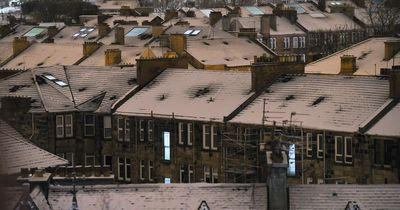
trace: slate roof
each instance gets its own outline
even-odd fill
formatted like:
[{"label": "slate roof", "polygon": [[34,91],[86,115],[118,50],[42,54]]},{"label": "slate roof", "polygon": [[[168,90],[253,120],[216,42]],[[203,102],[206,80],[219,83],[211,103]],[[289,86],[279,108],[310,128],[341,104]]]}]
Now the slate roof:
[{"label": "slate roof", "polygon": [[[393,58],[387,61],[383,61],[385,54],[385,41],[395,40],[400,41],[400,38],[388,37],[382,37],[380,38],[371,38],[356,44],[345,49],[313,62],[306,65],[305,70],[306,73],[338,74],[340,72],[341,62],[341,56],[346,55],[352,55],[357,57],[356,62],[357,69],[354,75],[380,75],[380,68],[391,68],[393,62]],[[395,65],[400,65],[400,59],[395,59]],[[400,53],[396,53],[395,57],[400,57]]]},{"label": "slate roof", "polygon": [[[105,113],[110,113],[112,104],[127,92],[137,86],[136,77],[136,72],[132,68],[122,69],[118,67],[97,67],[75,66],[65,66],[65,71],[63,66],[54,66],[50,67],[35,68],[7,78],[0,81],[0,97],[10,96],[15,97],[31,97],[31,112],[41,112],[45,111],[52,112],[85,111],[91,111]],[[44,74],[50,74],[68,84],[62,87],[49,80],[44,78]],[[44,81],[44,84],[39,81],[37,85],[33,81],[33,76]],[[14,91],[10,90],[17,89]]]},{"label": "slate roof", "polygon": [[330,30],[334,31],[339,30],[346,30],[361,29],[361,27],[355,22],[344,14],[342,13],[327,13],[317,12],[315,13],[321,14],[325,17],[315,17],[311,16],[314,14],[298,14],[297,17],[298,15],[297,23],[306,29],[306,30],[311,32],[316,31],[328,31]]},{"label": "slate roof", "polygon": [[303,210],[323,209],[336,210],[343,210],[349,201],[356,201],[359,206],[362,210],[376,210],[380,209],[391,210],[395,210],[400,209],[400,185],[297,185],[289,187],[289,195],[290,209]]},{"label": "slate roof", "polygon": [[14,129],[1,119],[0,120],[0,174],[15,174],[20,172],[21,168],[44,168],[51,167],[68,164],[68,161],[46,151],[30,143],[20,134]]},{"label": "slate roof", "polygon": [[[143,209],[198,209],[203,199],[207,203],[210,209],[220,209],[241,210],[246,209],[265,210],[267,207],[267,189],[265,184],[216,184],[196,183],[194,184],[139,184],[86,186],[85,188],[78,187],[76,196],[78,203],[80,209]],[[54,210],[68,209],[71,205],[72,201],[71,187],[51,187],[49,194],[49,202]]]},{"label": "slate roof", "polygon": [[394,107],[373,126],[367,131],[368,136],[369,135],[390,136],[400,137],[400,125],[399,121],[400,117],[400,103],[396,103],[398,104]]},{"label": "slate roof", "polygon": [[289,121],[292,112],[297,113],[293,116],[292,120],[298,124],[301,122],[304,128],[349,132],[358,132],[359,126],[366,120],[388,100],[389,92],[389,81],[385,78],[358,76],[328,75],[291,75],[280,78],[261,95],[230,121],[234,123],[262,124],[263,108],[263,100],[266,100],[265,110],[267,111],[266,116],[268,121],[266,123],[271,125],[273,120],[281,123],[285,120]]},{"label": "slate roof", "polygon": [[156,117],[171,117],[174,112],[175,118],[209,121],[222,121],[224,116],[228,115],[233,111],[251,95],[251,76],[250,72],[240,72],[200,70],[176,69],[167,69],[156,78],[149,84],[129,99],[116,110],[116,114],[135,116],[135,115],[150,116],[152,111]]}]

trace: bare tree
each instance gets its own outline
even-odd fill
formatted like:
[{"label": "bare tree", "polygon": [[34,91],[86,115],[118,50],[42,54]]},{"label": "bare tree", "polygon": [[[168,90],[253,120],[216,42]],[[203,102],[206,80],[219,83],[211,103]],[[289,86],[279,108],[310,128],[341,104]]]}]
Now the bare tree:
[{"label": "bare tree", "polygon": [[396,0],[365,0],[365,5],[367,13],[370,23],[375,35],[387,35],[393,33],[396,25],[400,23],[400,3]]}]

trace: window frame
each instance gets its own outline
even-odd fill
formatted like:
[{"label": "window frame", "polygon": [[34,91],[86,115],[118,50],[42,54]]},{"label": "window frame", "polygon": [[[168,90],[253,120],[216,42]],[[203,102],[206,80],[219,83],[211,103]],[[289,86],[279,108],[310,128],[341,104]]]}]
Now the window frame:
[{"label": "window frame", "polygon": [[296,49],[300,47],[298,47],[299,43],[299,38],[297,37],[293,37],[293,42],[292,40],[293,44],[293,48],[297,48]]},{"label": "window frame", "polygon": [[218,150],[218,146],[216,145],[217,139],[217,126],[213,125],[211,125],[211,140],[210,144],[211,150],[215,150],[214,151]]},{"label": "window frame", "polygon": [[[106,139],[111,139],[112,137],[112,117],[108,115],[104,115],[106,116],[103,116],[103,138]],[[109,136],[106,135],[106,129],[110,129]],[[109,128],[108,126],[109,123]]]},{"label": "window frame", "polygon": [[130,128],[130,119],[126,117],[125,119],[124,117],[124,138],[123,138],[125,142],[130,142],[130,133],[131,135]]},{"label": "window frame", "polygon": [[145,141],[145,132],[144,123],[145,121],[141,119],[140,121],[139,119],[139,139],[141,142]]},{"label": "window frame", "polygon": [[[85,159],[84,163],[85,167],[94,167],[96,165],[95,160],[96,160],[95,158],[95,154],[93,153],[85,153]],[[93,161],[93,165],[88,165],[88,158],[92,159]]]},{"label": "window frame", "polygon": [[[203,127],[202,131],[203,137],[203,149],[207,149],[206,150],[210,149],[211,145],[211,125],[205,124],[203,124],[202,129]],[[209,142],[209,144],[207,147],[207,142]]]},{"label": "window frame", "polygon": [[[204,166],[203,169],[203,176],[204,182],[209,183],[211,183],[212,180],[211,175],[211,168],[207,166]],[[209,180],[209,182],[207,182],[207,177]]]},{"label": "window frame", "polygon": [[180,145],[184,145],[184,141],[183,137],[185,133],[184,130],[185,130],[184,127],[185,124],[183,122],[179,122],[178,125],[178,142]]},{"label": "window frame", "polygon": [[[163,160],[166,161],[171,161],[171,138],[170,133],[169,131],[165,131],[161,134],[163,134],[162,140],[163,146]],[[168,134],[168,144],[167,146],[166,141],[165,136],[167,132]],[[167,153],[168,150],[168,156],[166,155]]]},{"label": "window frame", "polygon": [[147,123],[147,140],[151,142],[154,141],[154,121],[152,120],[148,120]]},{"label": "window frame", "polygon": [[153,181],[154,179],[153,180],[154,166],[154,161],[150,160],[148,162],[148,179],[149,181]]},{"label": "window frame", "polygon": [[126,181],[131,181],[131,177],[132,179],[131,174],[132,170],[131,165],[132,163],[130,158],[124,158],[124,164],[125,162],[124,166],[125,172],[124,177]]},{"label": "window frame", "polygon": [[[343,136],[335,136],[335,162],[338,163],[343,163],[343,158],[344,160],[343,154],[344,156],[343,145],[344,141]],[[338,142],[339,138],[341,142],[340,149],[338,146]],[[338,153],[338,147],[341,151],[341,153]],[[341,158],[341,160],[338,160],[338,158]]]},{"label": "window frame", "polygon": [[193,123],[187,123],[187,145],[192,146],[193,144]]},{"label": "window frame", "polygon": [[125,125],[125,121],[123,117],[118,117],[117,122],[118,130],[117,139],[119,142],[123,142],[125,138],[124,135],[125,137],[125,130],[124,132]]},{"label": "window frame", "polygon": [[[95,136],[95,126],[96,122],[95,115],[93,114],[86,114],[85,112],[84,117],[84,136],[88,137],[92,137]],[[87,117],[89,116],[93,117],[93,123],[88,123],[87,121]],[[88,127],[92,127],[93,129],[93,134],[88,134],[87,129]]]},{"label": "window frame", "polygon": [[[124,160],[125,162],[124,158],[120,157],[117,158],[117,165],[118,163],[117,171],[118,169],[117,174],[118,180],[124,180],[125,172],[126,171],[121,171],[121,166],[124,170],[125,169]],[[122,159],[122,163],[121,161]]]},{"label": "window frame", "polygon": [[[74,132],[73,131],[73,115],[71,114],[66,114],[68,115],[64,115],[64,131],[65,137],[73,137]],[[67,132],[67,127],[69,127],[71,131],[71,132],[69,135]],[[70,118],[70,122],[68,125],[67,122],[67,118]]]},{"label": "window frame", "polygon": [[[103,155],[103,167],[113,168],[112,167],[112,165],[113,161],[112,163],[113,159],[113,156],[111,155]],[[111,165],[107,164],[107,157],[111,157],[111,164],[109,164]]]},{"label": "window frame", "polygon": [[306,157],[307,157],[311,158],[312,156],[313,150],[312,150],[313,148],[312,147],[313,133],[306,133]]},{"label": "window frame", "polygon": [[[56,137],[59,138],[63,138],[64,136],[64,115],[56,115]],[[59,136],[59,130],[57,129],[61,128],[61,133]],[[58,119],[61,119],[61,123],[60,125]]]},{"label": "window frame", "polygon": [[317,158],[324,158],[325,143],[325,139],[323,134],[317,134]]},{"label": "window frame", "polygon": [[[352,164],[353,162],[353,152],[352,137],[346,136],[344,138],[344,150],[343,148],[344,154],[344,163],[348,164]],[[348,141],[350,141],[350,146],[351,148],[350,147],[351,154],[349,154],[347,153]],[[352,161],[347,161],[347,158],[350,158],[351,160]]]},{"label": "window frame", "polygon": [[144,163],[145,161],[143,160],[138,161],[140,162],[139,176],[140,180],[143,180],[141,181],[145,180],[144,173],[145,167],[145,163]]}]

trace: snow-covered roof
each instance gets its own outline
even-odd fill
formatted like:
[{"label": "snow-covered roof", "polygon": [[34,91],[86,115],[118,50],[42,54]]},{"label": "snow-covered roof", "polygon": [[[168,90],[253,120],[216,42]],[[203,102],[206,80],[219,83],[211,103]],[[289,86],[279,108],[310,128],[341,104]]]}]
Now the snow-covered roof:
[{"label": "snow-covered roof", "polygon": [[162,117],[172,117],[173,113],[175,118],[208,121],[222,121],[224,116],[228,115],[233,111],[249,97],[251,96],[251,76],[250,72],[240,72],[205,70],[171,69],[167,69],[144,88],[129,99],[116,110],[116,114],[133,116],[137,115],[142,116],[150,116],[151,114]]},{"label": "snow-covered roof", "polygon": [[40,168],[55,167],[55,166],[68,164],[68,161],[46,151],[36,146],[29,142],[20,134],[13,128],[4,121],[0,119],[0,174],[15,174],[20,172],[21,168]]},{"label": "snow-covered roof", "polygon": [[341,30],[346,30],[361,29],[361,27],[349,17],[342,13],[326,13],[316,12],[318,13],[304,14],[298,14],[297,17],[298,15],[297,23],[303,27],[310,32],[321,31],[328,31],[330,30],[334,31]]},{"label": "snow-covered roof", "polygon": [[370,135],[389,136],[400,137],[400,125],[399,121],[400,117],[400,103],[397,103],[394,107],[373,126],[366,132],[369,136]]},{"label": "snow-covered roof", "polygon": [[354,201],[360,208],[358,209],[376,209],[395,210],[400,209],[400,185],[345,185],[342,184],[338,185],[297,185],[289,187],[289,197],[290,209],[303,210],[318,210],[322,209],[339,210],[344,210],[349,201]]},{"label": "snow-covered roof", "polygon": [[[336,74],[340,73],[341,63],[341,56],[346,55],[352,55],[357,57],[356,62],[357,69],[354,75],[380,75],[380,68],[391,68],[393,64],[393,58],[387,61],[383,61],[385,54],[385,41],[400,41],[400,38],[388,37],[381,38],[371,38],[328,56],[306,65],[305,70],[306,73]],[[395,65],[400,65],[400,51],[395,57]]]},{"label": "snow-covered roof", "polygon": [[[265,184],[217,184],[194,183],[190,184],[137,184],[115,185],[101,185],[78,187],[76,196],[79,209],[142,209],[198,209],[203,200],[206,202],[210,209],[226,209],[235,210],[252,209],[263,210],[267,209],[267,188]],[[50,188],[49,197],[49,202],[53,209],[66,209],[72,205],[72,187],[54,186]]]},{"label": "snow-covered roof", "polygon": [[271,125],[273,121],[281,122],[285,120],[289,121],[292,113],[297,113],[292,116],[292,121],[297,123],[302,122],[303,128],[350,132],[358,132],[359,126],[367,119],[388,100],[389,92],[389,81],[384,78],[359,76],[327,75],[290,75],[279,79],[254,101],[229,122],[235,123],[258,124],[262,124],[263,110],[263,101],[266,100],[265,110],[266,110],[267,124]]},{"label": "snow-covered roof", "polygon": [[[54,66],[50,67],[35,68],[4,79],[0,81],[0,97],[10,96],[17,97],[31,97],[31,112],[39,112],[46,111],[51,112],[84,111],[92,111],[104,113],[110,113],[112,104],[114,103],[127,92],[137,86],[136,77],[136,72],[130,68],[126,69],[122,69],[118,67],[98,67],[76,66],[65,66],[65,71],[63,66]],[[32,81],[33,74],[37,79],[40,78],[45,82],[38,81],[38,86]],[[52,80],[45,77],[47,75],[51,75],[56,79]],[[63,86],[56,83],[57,80],[64,82]]]}]

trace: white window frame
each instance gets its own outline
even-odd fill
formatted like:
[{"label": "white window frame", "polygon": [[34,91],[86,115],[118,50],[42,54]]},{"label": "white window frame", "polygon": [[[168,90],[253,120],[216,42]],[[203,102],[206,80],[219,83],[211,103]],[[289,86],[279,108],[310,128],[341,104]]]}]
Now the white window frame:
[{"label": "white window frame", "polygon": [[180,180],[179,178],[181,184],[182,182],[183,184],[183,175],[185,171],[185,165],[180,165],[179,174],[180,172],[180,178],[179,176]]},{"label": "white window frame", "polygon": [[[211,126],[207,124],[203,124],[203,131],[202,129],[203,137],[203,149],[210,149],[211,143]],[[210,140],[210,144],[208,147],[207,145],[208,137]]]},{"label": "white window frame", "polygon": [[191,123],[187,123],[187,145],[192,146],[193,144],[193,124]]},{"label": "white window frame", "polygon": [[212,181],[211,175],[211,171],[210,167],[206,166],[202,167],[204,168],[204,172],[203,176],[204,182],[207,182],[207,178],[208,176],[211,184]]},{"label": "white window frame", "polygon": [[149,181],[153,181],[153,176],[154,162],[151,160],[149,160],[148,163],[148,179]]},{"label": "white window frame", "polygon": [[[64,136],[64,116],[62,115],[56,115],[56,137],[59,138],[63,138]],[[61,128],[61,134],[59,134],[58,129]],[[58,119],[62,119],[60,120],[61,124],[60,125]]]},{"label": "white window frame", "polygon": [[144,141],[145,140],[145,136],[144,133],[145,135],[144,131],[145,133],[144,124],[144,120],[139,120],[139,139],[140,141]]},{"label": "white window frame", "polygon": [[111,157],[111,163],[113,158],[112,159],[112,155],[103,155],[103,167],[109,167],[112,165],[108,165],[106,160],[108,159],[105,157]]},{"label": "white window frame", "polygon": [[145,178],[144,177],[145,163],[144,164],[145,161],[144,160],[140,160],[140,167],[139,176],[140,180],[144,180]]},{"label": "white window frame", "polygon": [[183,139],[184,131],[184,124],[183,122],[179,122],[178,125],[178,143],[181,145],[185,144],[184,143]]},{"label": "white window frame", "polygon": [[[95,157],[94,153],[85,153],[85,160],[84,164],[85,162],[85,167],[90,166],[90,167],[94,167],[94,165],[96,165],[95,161]],[[88,165],[88,161],[89,157],[91,159],[93,159],[93,165]]]},{"label": "white window frame", "polygon": [[[104,139],[108,139],[112,138],[112,120],[111,116],[106,115],[108,116],[103,116],[103,137]],[[108,136],[106,136],[106,129],[110,129],[110,135]]]},{"label": "white window frame", "polygon": [[[343,151],[344,153],[343,149],[343,145],[344,141],[342,136],[335,136],[335,162],[338,163],[342,163],[343,161]],[[342,143],[342,147],[341,148],[342,152],[341,154],[339,153],[338,152],[338,139],[341,139]],[[337,157],[341,157],[342,159],[341,161],[337,159],[339,158]]]},{"label": "white window frame", "polygon": [[118,141],[123,141],[124,139],[124,125],[125,127],[124,123],[125,121],[123,117],[118,117],[117,123],[118,129]]},{"label": "white window frame", "polygon": [[147,134],[148,134],[147,137],[148,141],[153,141],[154,137],[154,132],[153,127],[154,125],[153,120],[148,120],[147,123],[147,129],[148,127]]},{"label": "white window frame", "polygon": [[308,157],[312,157],[312,140],[313,136],[312,133],[306,133],[306,156]]},{"label": "white window frame", "polygon": [[[166,161],[171,161],[171,145],[170,132],[168,131],[164,131],[163,134],[163,140],[162,138],[163,144],[163,160]],[[165,136],[165,133],[168,133],[169,138],[167,143],[166,141]],[[168,151],[168,159],[166,155],[167,152],[165,151]]]},{"label": "white window frame", "polygon": [[120,167],[121,169],[121,166],[125,167],[124,164],[124,158],[120,157],[118,157],[117,160],[118,167],[117,168],[117,172],[118,180],[123,180],[125,175],[126,174],[120,174],[122,173]]},{"label": "white window frame", "polygon": [[297,37],[293,37],[293,48],[298,48],[299,42],[299,38]]},{"label": "white window frame", "polygon": [[218,169],[211,168],[211,174],[212,172],[211,181],[212,183],[216,183],[216,180],[219,180],[218,173]]},{"label": "white window frame", "polygon": [[124,121],[124,125],[125,123],[124,127],[125,131],[124,129],[124,141],[129,142],[130,140],[130,120],[129,118],[125,118]]},{"label": "white window frame", "polygon": [[305,37],[299,37],[300,43],[300,47],[298,48],[305,48]]},{"label": "white window frame", "polygon": [[[67,114],[69,115],[65,115],[64,117],[64,121],[65,129],[64,127],[65,136],[68,137],[73,137],[73,118],[72,114]],[[69,127],[71,132],[69,133],[67,133],[67,127]],[[70,118],[70,122],[68,125],[67,122],[67,118]]]},{"label": "white window frame", "polygon": [[193,165],[189,164],[188,165],[188,182],[191,183],[192,183],[193,180],[191,180],[191,175],[194,175],[194,169]]},{"label": "white window frame", "polygon": [[270,39],[269,37],[270,45],[271,49],[276,49],[276,38],[271,37]]},{"label": "white window frame", "polygon": [[[353,161],[350,162],[347,161],[347,158],[351,158],[353,160],[353,158],[352,153],[353,155],[352,148],[352,137],[347,136],[345,137],[344,138],[344,157],[343,159],[346,164],[352,164]],[[347,141],[350,141],[351,153],[352,154],[347,154]]]},{"label": "white window frame", "polygon": [[284,49],[290,49],[290,37],[284,37]]},{"label": "white window frame", "polygon": [[217,150],[218,148],[219,147],[215,145],[214,147],[215,142],[216,144],[217,136],[217,129],[215,125],[211,125],[211,140],[210,145],[212,150]]},{"label": "white window frame", "polygon": [[[84,134],[85,136],[89,136],[90,137],[95,136],[95,115],[93,114],[85,114],[84,117]],[[93,118],[93,123],[90,123],[86,122],[86,117],[88,116],[92,116]],[[93,127],[93,134],[88,134],[86,130],[87,127]]]},{"label": "white window frame", "polygon": [[[325,141],[324,136],[323,134],[317,134],[317,158],[323,158],[325,153],[324,154],[325,147],[324,149],[325,145]],[[322,156],[319,154],[322,153]]]},{"label": "white window frame", "polygon": [[[131,175],[132,174],[128,173],[128,169],[129,167],[130,169],[129,171],[132,172],[131,168],[131,160],[129,158],[125,158],[124,164],[125,170],[125,172],[124,177],[126,181],[130,181],[131,179]],[[129,161],[130,163],[128,163],[128,159]],[[129,175],[130,177],[127,176]]]}]

